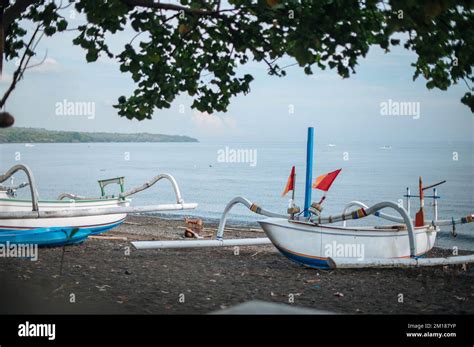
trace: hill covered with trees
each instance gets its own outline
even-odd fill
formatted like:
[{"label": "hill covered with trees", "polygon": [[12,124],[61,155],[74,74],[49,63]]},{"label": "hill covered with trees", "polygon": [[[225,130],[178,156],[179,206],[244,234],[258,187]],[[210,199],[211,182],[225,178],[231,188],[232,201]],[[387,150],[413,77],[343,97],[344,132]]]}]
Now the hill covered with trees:
[{"label": "hill covered with trees", "polygon": [[92,142],[199,142],[194,138],[186,136],[143,133],[124,134],[120,133],[92,132],[59,131],[55,131],[38,128],[21,128],[17,127],[0,130],[0,143],[69,143]]}]

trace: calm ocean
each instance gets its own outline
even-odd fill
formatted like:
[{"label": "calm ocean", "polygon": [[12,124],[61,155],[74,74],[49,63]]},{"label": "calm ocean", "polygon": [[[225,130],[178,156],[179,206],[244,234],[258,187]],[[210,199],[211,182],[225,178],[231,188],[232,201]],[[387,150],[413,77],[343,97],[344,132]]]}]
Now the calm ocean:
[{"label": "calm ocean", "polygon": [[[234,197],[240,195],[270,210],[285,213],[289,196],[281,197],[292,165],[296,165],[297,183],[296,197],[299,205],[303,204],[304,195],[303,190],[305,171],[305,142],[277,143],[250,142],[242,143],[127,143],[33,144],[0,144],[0,171],[4,172],[13,165],[19,163],[26,164],[32,169],[38,184],[40,197],[44,199],[56,198],[62,191],[88,196],[101,194],[96,180],[120,176],[126,176],[126,190],[139,185],[162,172],[171,173],[178,181],[185,201],[199,203],[198,209],[181,214],[200,216],[207,219],[218,219],[227,202]],[[332,186],[325,203],[325,213],[341,213],[345,203],[357,199],[369,205],[384,200],[399,201],[408,186],[416,194],[420,174],[426,185],[446,179],[447,183],[439,187],[439,215],[442,219],[466,215],[474,212],[473,196],[474,190],[474,144],[470,142],[430,143],[391,143],[388,149],[384,143],[340,143],[330,146],[319,144],[315,147],[313,177],[342,167],[342,172]],[[438,238],[438,246],[474,250],[474,223],[457,227],[458,236],[455,240],[451,237],[449,228],[441,232]],[[140,205],[173,202],[172,190],[167,182],[161,181],[153,187],[134,196],[133,205]],[[233,210],[232,222],[245,224],[253,223],[259,218],[240,207]],[[240,158],[231,156],[237,150],[246,150],[247,162],[235,162]],[[431,199],[426,199],[427,218],[432,216]],[[419,207],[419,202],[412,199],[412,216]],[[319,200],[322,192],[313,190],[313,200]],[[371,216],[368,222],[380,224],[384,222]],[[14,183],[24,182],[23,174],[18,174]],[[116,187],[109,186],[110,193],[118,191]]]}]

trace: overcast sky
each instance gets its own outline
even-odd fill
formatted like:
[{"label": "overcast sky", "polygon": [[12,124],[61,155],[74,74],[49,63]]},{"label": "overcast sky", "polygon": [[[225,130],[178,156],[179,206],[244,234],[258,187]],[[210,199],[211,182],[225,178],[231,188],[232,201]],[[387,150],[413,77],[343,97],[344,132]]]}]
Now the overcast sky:
[{"label": "overcast sky", "polygon": [[[391,142],[408,139],[425,140],[472,140],[474,129],[473,116],[468,107],[460,103],[460,99],[468,89],[463,83],[452,87],[446,92],[426,89],[424,79],[412,81],[413,69],[409,64],[415,61],[415,55],[399,47],[386,55],[381,49],[372,48],[368,56],[360,61],[356,74],[344,80],[333,70],[324,71],[316,70],[314,75],[308,76],[297,66],[287,69],[288,76],[284,78],[268,76],[266,66],[253,62],[238,69],[241,74],[250,73],[256,78],[251,85],[251,93],[233,98],[227,114],[205,115],[190,109],[191,98],[184,95],[177,98],[169,110],[156,110],[152,120],[132,121],[119,117],[112,106],[120,95],[130,95],[135,86],[129,74],[120,73],[118,64],[112,60],[102,59],[94,63],[86,63],[85,52],[71,43],[77,32],[66,32],[43,40],[37,53],[41,57],[47,51],[47,59],[43,65],[28,71],[13,93],[5,109],[16,117],[15,127],[38,127],[55,130],[126,132],[143,132],[190,135],[203,141],[222,140],[244,140],[285,141],[300,140],[307,126],[315,126],[318,135],[323,141],[336,143],[342,139],[350,141],[362,140]],[[95,118],[80,116],[67,116],[55,114],[57,103],[65,100],[76,102],[95,102]],[[410,116],[391,116],[381,115],[381,103],[390,100],[397,102],[419,102],[420,108],[419,118]],[[109,39],[116,51],[135,34],[131,30]],[[1,91],[5,90],[14,67],[13,63],[9,62],[3,79],[0,83]],[[70,27],[77,26],[76,20],[70,20]],[[185,114],[179,112],[181,103],[185,108]]]}]

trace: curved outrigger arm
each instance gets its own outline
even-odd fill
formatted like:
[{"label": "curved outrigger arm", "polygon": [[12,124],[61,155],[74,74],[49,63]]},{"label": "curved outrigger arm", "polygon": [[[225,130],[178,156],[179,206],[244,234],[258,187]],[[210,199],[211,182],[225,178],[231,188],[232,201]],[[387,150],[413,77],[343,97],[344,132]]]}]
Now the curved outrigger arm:
[{"label": "curved outrigger arm", "polygon": [[315,219],[310,218],[311,221],[318,224],[322,224],[333,223],[343,221],[350,219],[357,219],[364,218],[370,215],[375,214],[379,211],[385,208],[389,208],[393,209],[401,215],[401,219],[403,223],[407,226],[410,248],[410,256],[415,258],[416,254],[416,240],[414,230],[414,225],[412,220],[405,209],[398,204],[394,202],[389,201],[385,201],[376,204],[370,207],[365,208],[363,207],[355,211],[350,212],[346,212],[339,215],[324,217],[319,216]]},{"label": "curved outrigger arm", "polygon": [[[393,202],[384,201],[367,208],[361,208],[355,211],[338,215],[325,217],[318,216],[317,218],[310,217],[310,222],[317,224],[328,224],[342,221],[350,219],[359,219],[378,212],[380,210],[386,208],[391,208],[398,212],[401,215],[403,222],[407,227],[410,246],[410,255],[415,258],[416,254],[416,241],[413,222],[404,208]],[[256,204],[252,203],[247,199],[239,196],[231,200],[226,206],[221,217],[218,228],[216,238],[218,240],[222,240],[228,212],[237,204],[242,204],[248,208],[253,212],[270,217],[283,218],[288,218],[288,215],[284,215],[267,211]]]},{"label": "curved outrigger arm", "polygon": [[31,170],[30,170],[28,166],[22,164],[18,164],[9,169],[7,172],[0,176],[0,183],[5,181],[16,173],[16,172],[21,171],[25,172],[26,176],[27,176],[31,194],[32,202],[32,211],[39,211],[38,200],[38,192],[36,186],[35,180]]},{"label": "curved outrigger arm", "polygon": [[[383,212],[378,211],[374,213],[375,216],[398,223],[402,223],[404,222],[403,218],[383,213]],[[345,207],[342,213],[346,214],[350,207],[357,207],[367,209],[368,207],[367,205],[359,201],[350,201]],[[346,220],[344,220],[343,223],[343,227],[346,227]]]},{"label": "curved outrigger arm", "polygon": [[249,201],[249,200],[243,197],[239,196],[232,199],[226,206],[222,214],[217,231],[216,238],[218,241],[223,239],[224,230],[227,219],[227,215],[232,208],[237,204],[241,204],[245,206],[250,210],[255,213],[270,217],[283,218],[288,218],[288,215],[279,214],[268,211],[262,208],[258,205]]},{"label": "curved outrigger arm", "polygon": [[[455,218],[444,220],[432,220],[429,224],[435,226],[450,226],[458,224],[463,224],[470,223],[474,221],[474,215],[472,214],[463,217]],[[404,219],[402,218],[391,215],[378,211],[374,213],[375,216],[398,223],[404,223]],[[342,214],[346,214],[348,209],[355,206],[366,209],[368,209],[367,205],[359,201],[350,201],[345,207]],[[342,226],[346,227],[346,221],[345,219]]]},{"label": "curved outrigger arm", "polygon": [[129,191],[122,193],[119,195],[121,198],[125,198],[132,195],[144,190],[147,189],[152,186],[157,182],[163,179],[169,180],[173,188],[176,198],[177,203],[179,204],[183,204],[184,202],[178,185],[175,179],[172,175],[165,173],[156,176],[149,181],[145,182],[142,186],[137,187]]},{"label": "curved outrigger arm", "polygon": [[[23,219],[76,217],[126,213],[139,213],[160,211],[183,210],[197,208],[197,203],[185,203],[182,197],[178,184],[172,175],[164,173],[156,176],[151,180],[141,186],[119,195],[120,198],[124,199],[129,196],[144,190],[150,187],[160,180],[165,179],[171,182],[176,198],[176,204],[165,204],[139,207],[121,207],[102,209],[97,209],[93,208],[89,209],[67,210],[39,211],[38,197],[38,193],[35,180],[32,172],[27,165],[19,164],[9,169],[6,173],[0,175],[0,183],[5,181],[19,171],[24,171],[28,179],[28,184],[30,188],[32,201],[32,211],[18,211],[0,212],[0,219]],[[58,197],[59,201],[65,198],[69,198],[77,200],[91,199],[68,193],[63,193]],[[26,184],[21,185],[26,187]]]},{"label": "curved outrigger arm", "polygon": [[[152,179],[146,182],[140,186],[123,193],[119,194],[119,198],[125,199],[127,197],[147,189],[149,188],[159,181],[163,179],[170,181],[175,194],[177,204],[183,204],[184,200],[181,195],[179,187],[175,179],[172,175],[165,173],[156,176]],[[75,200],[85,200],[98,199],[96,198],[86,197],[73,194],[69,193],[63,193],[58,196],[57,200],[61,200],[67,198]]]},{"label": "curved outrigger arm", "polygon": [[66,198],[74,200],[90,200],[95,199],[97,198],[93,198],[81,196],[70,193],[61,193],[57,198],[57,200],[62,200]]}]

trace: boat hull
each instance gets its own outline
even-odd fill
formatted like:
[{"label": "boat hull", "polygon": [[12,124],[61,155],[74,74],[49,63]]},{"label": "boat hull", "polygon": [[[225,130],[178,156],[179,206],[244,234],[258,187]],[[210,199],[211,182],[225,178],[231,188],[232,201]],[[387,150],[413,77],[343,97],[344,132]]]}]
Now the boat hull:
[{"label": "boat hull", "polygon": [[90,234],[89,230],[70,228],[41,228],[39,229],[25,230],[0,233],[0,244],[20,244],[24,245],[27,244],[36,245],[40,247],[45,246],[59,246],[82,243]]},{"label": "boat hull", "polygon": [[[371,258],[402,258],[410,256],[410,250],[408,232],[404,230],[391,229],[387,226],[383,229],[367,228],[353,228],[315,225],[308,223],[291,221],[280,218],[268,218],[258,222],[266,234],[278,250],[290,260],[303,265],[316,268],[329,268],[328,260],[333,257],[354,258],[361,260]],[[428,226],[415,229],[416,242],[417,246],[416,252],[417,256],[423,255],[433,247],[435,242],[437,231],[434,227]]]},{"label": "boat hull", "polygon": [[[120,225],[126,218],[126,213],[116,214],[91,216],[48,218],[20,219],[22,218],[0,219],[0,233],[5,232],[12,232],[22,230],[29,230],[41,228],[60,228],[69,227],[78,228],[90,234],[96,234],[104,232]],[[125,207],[129,205],[130,200],[121,200],[117,198],[111,199],[83,200],[71,200],[39,201],[39,211],[75,210],[82,209],[104,209],[118,207]],[[32,211],[31,201],[12,199],[0,199],[0,212]]]}]

